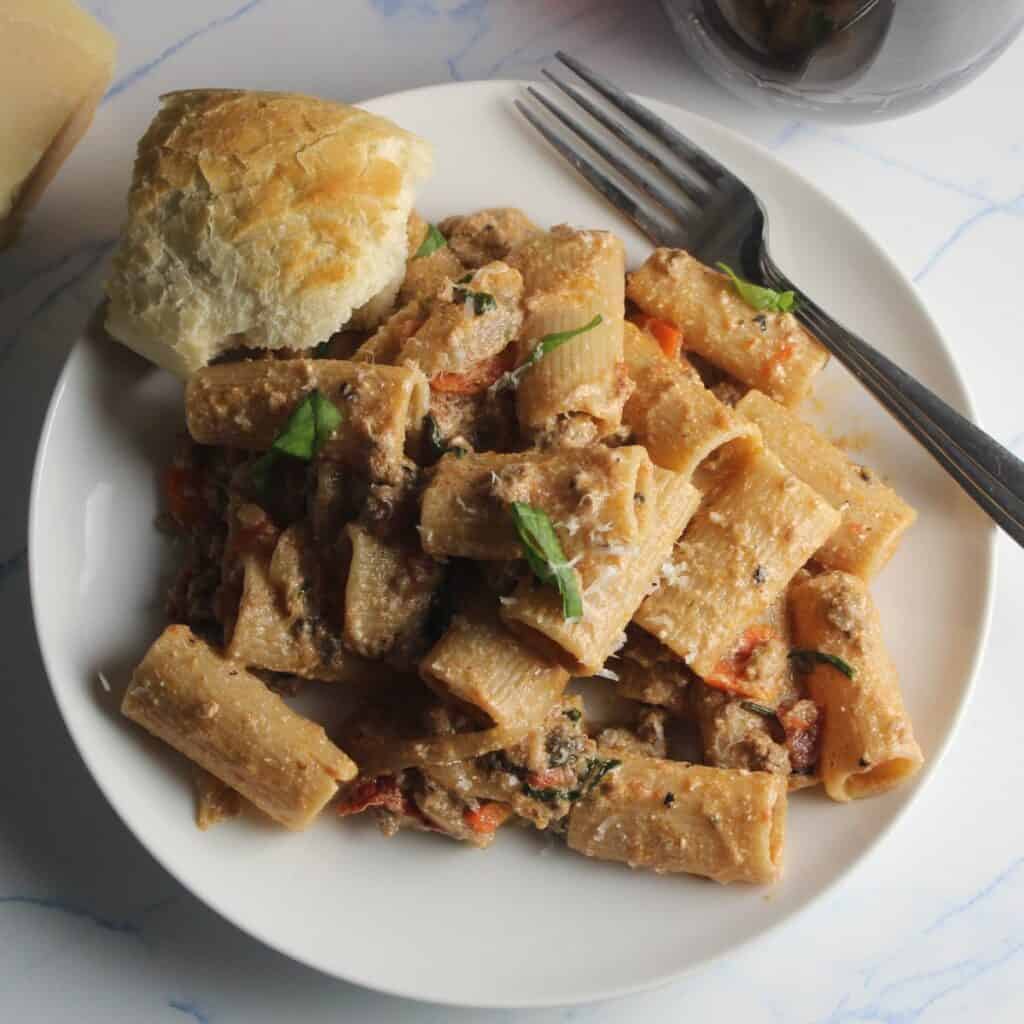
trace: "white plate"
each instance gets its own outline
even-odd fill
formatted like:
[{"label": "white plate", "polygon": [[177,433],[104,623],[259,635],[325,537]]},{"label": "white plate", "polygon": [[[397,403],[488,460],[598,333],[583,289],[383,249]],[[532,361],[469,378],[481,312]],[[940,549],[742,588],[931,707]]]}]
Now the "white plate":
[{"label": "white plate", "polygon": [[[105,671],[117,692],[160,627],[166,544],[152,528],[156,507],[155,474],[182,422],[179,385],[116,345],[84,339],[74,350],[54,395],[38,453],[30,523],[31,585],[40,644],[57,701],[79,750],[99,785],[129,828],[183,884],[241,928],[281,951],[330,974],[392,993],[453,1004],[513,1007],[586,1001],[655,985],[762,934],[817,898],[868,852],[913,798],[948,742],[964,705],[986,631],[993,576],[993,535],[985,520],[930,461],[839,369],[830,368],[817,388],[833,423],[872,440],[866,455],[921,512],[920,520],[874,589],[928,767],[915,784],[883,798],[841,808],[811,791],[792,799],[785,879],[771,890],[641,874],[549,847],[534,835],[509,830],[484,854],[430,836],[404,835],[387,842],[372,828],[325,818],[297,837],[247,820],[200,834],[192,824],[192,796],[179,761],[118,716],[115,699],[97,685],[97,670]],[[970,405],[951,356],[911,287],[860,229],[829,200],[759,148],[690,113],[655,103],[657,109],[745,178],[769,202],[775,257],[823,304],[966,412]],[[432,141],[438,164],[419,206],[430,218],[490,205],[520,205],[541,223],[567,222],[615,230],[626,238],[633,262],[650,248],[536,138],[511,109],[514,83],[471,83],[424,89],[379,99],[367,105]]]}]

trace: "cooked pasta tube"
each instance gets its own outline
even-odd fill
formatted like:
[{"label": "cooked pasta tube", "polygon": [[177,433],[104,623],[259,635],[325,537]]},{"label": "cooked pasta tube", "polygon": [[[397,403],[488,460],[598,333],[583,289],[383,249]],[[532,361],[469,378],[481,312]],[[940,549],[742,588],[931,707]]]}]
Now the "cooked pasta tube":
[{"label": "cooked pasta tube", "polygon": [[869,579],[889,561],[906,530],[916,520],[916,512],[870,470],[852,462],[832,443],[790,411],[756,390],[751,390],[736,407],[736,411],[760,428],[766,444],[790,471],[841,511],[842,522],[816,553],[816,559],[824,565]]},{"label": "cooked pasta tube", "polygon": [[798,582],[789,590],[794,639],[798,648],[838,658],[852,671],[852,679],[832,663],[814,658],[806,681],[811,697],[825,709],[819,769],[826,791],[833,800],[844,801],[883,793],[906,780],[920,768],[923,758],[902,700],[897,672],[884,646],[878,612],[864,582],[851,574],[832,572]]},{"label": "cooked pasta tube", "polygon": [[236,620],[226,651],[228,657],[243,665],[326,682],[358,683],[372,681],[380,676],[380,668],[342,646],[341,629],[330,625],[331,617],[322,606],[324,596],[314,565],[315,559],[304,531],[290,528],[280,536],[270,560],[255,554],[245,557],[243,587]]},{"label": "cooked pasta tube", "polygon": [[487,608],[455,615],[445,634],[420,663],[420,673],[425,682],[442,696],[483,713],[498,727],[514,728],[524,726],[531,727],[543,719],[562,694],[569,679],[568,671],[534,653],[500,623],[497,614]]},{"label": "cooked pasta tube", "polygon": [[808,391],[813,378],[827,362],[827,352],[790,313],[757,312],[739,295],[732,281],[725,275],[706,266],[682,250],[659,248],[627,279],[627,296],[645,313],[671,321],[682,330],[684,346],[752,388],[757,387],[788,407],[797,404]]},{"label": "cooked pasta tube", "polygon": [[750,454],[700,508],[687,532],[662,567],[659,589],[646,598],[633,619],[677,654],[702,678],[711,677],[745,630],[761,618],[796,573],[838,525],[840,514],[792,474],[768,451]]},{"label": "cooked pasta tube", "polygon": [[230,786],[275,820],[293,830],[306,827],[336,792],[338,782],[355,777],[357,768],[350,758],[328,739],[322,727],[293,712],[283,700],[238,664],[224,658],[180,624],[167,627],[135,671],[121,707],[124,714]]},{"label": "cooked pasta tube", "polygon": [[542,508],[552,522],[568,559],[596,543],[627,544],[637,540],[654,469],[643,446],[610,449],[600,444],[584,448],[504,454],[482,453],[443,458],[422,499],[420,534],[424,550],[433,555],[495,560],[521,558],[522,551],[508,506],[514,500]]},{"label": "cooked pasta tube", "polygon": [[426,318],[428,306],[426,302],[413,300],[404,304],[394,313],[368,338],[352,354],[351,361],[361,363],[383,364],[396,365],[401,348],[420,327]]},{"label": "cooked pasta tube", "polygon": [[442,374],[464,374],[481,361],[497,355],[507,347],[519,331],[523,316],[520,304],[523,292],[523,280],[518,271],[501,262],[494,262],[447,286],[431,303],[428,317],[403,345],[396,361],[400,365],[418,368],[432,383]]},{"label": "cooked pasta tube", "polygon": [[428,300],[436,297],[447,282],[457,280],[465,274],[465,268],[452,247],[447,244],[441,245],[428,254],[417,255],[428,234],[429,226],[415,211],[410,217],[408,229],[409,250],[410,256],[406,264],[405,275],[398,296],[399,304],[404,305],[415,300]]},{"label": "cooked pasta tube", "polygon": [[429,390],[424,376],[409,367],[373,366],[350,361],[296,359],[292,360],[264,360],[223,364],[202,368],[189,379],[185,395],[188,429],[197,443],[258,450],[269,448],[300,401],[311,391],[317,388],[343,412],[342,422],[322,448],[323,456],[369,470],[371,476],[389,480],[400,475],[407,430],[417,430],[429,406]]},{"label": "cooked pasta tube", "polygon": [[512,598],[504,600],[501,610],[503,621],[540,648],[558,656],[578,674],[596,674],[623,640],[623,633],[699,503],[700,494],[683,475],[655,468],[652,492],[643,507],[650,506],[643,529],[634,544],[594,543],[576,566],[583,598],[583,615],[579,620],[565,619],[560,595],[554,588],[535,586],[532,580],[522,581]]},{"label": "cooked pasta tube", "polygon": [[786,778],[767,773],[715,768],[645,757],[628,757],[584,797],[571,811],[567,838],[569,847],[588,856],[668,873],[696,874],[722,882],[770,883],[781,876],[787,799]]},{"label": "cooked pasta tube", "polygon": [[601,437],[611,433],[620,425],[622,406],[628,394],[628,382],[623,371],[624,251],[621,241],[608,232],[575,230],[563,224],[520,245],[508,259],[522,273],[525,287],[525,316],[520,333],[518,364],[527,361],[540,339],[548,335],[578,329],[600,314],[602,323],[546,354],[521,376],[517,390],[517,410],[521,428],[528,433],[542,430],[557,417],[581,413],[595,420]]},{"label": "cooked pasta tube", "polygon": [[345,589],[344,614],[344,640],[349,649],[367,658],[380,658],[387,654],[392,656],[413,655],[430,610],[433,595],[442,582],[443,572],[439,564],[410,543],[402,540],[383,540],[361,525],[352,523],[346,527],[352,553]]},{"label": "cooked pasta tube", "polygon": [[623,420],[637,442],[645,447],[656,465],[689,476],[705,458],[724,444],[741,441],[752,449],[760,447],[759,433],[752,423],[738,416],[704,387],[698,376],[679,359],[666,356],[654,338],[627,321],[624,327],[624,348],[626,363],[634,389],[623,410]]}]

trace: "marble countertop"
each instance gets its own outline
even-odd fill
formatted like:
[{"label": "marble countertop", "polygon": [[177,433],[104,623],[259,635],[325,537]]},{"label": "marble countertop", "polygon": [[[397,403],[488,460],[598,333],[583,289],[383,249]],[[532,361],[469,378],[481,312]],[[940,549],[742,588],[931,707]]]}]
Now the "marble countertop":
[{"label": "marble countertop", "polygon": [[[782,1024],[937,1024],[964,1020],[998,1024],[1024,1021],[1024,743],[1017,633],[1024,618],[1024,556],[1003,537],[992,635],[974,698],[946,761],[891,837],[834,893],[784,929],[698,974],[653,993],[584,1008],[529,1012],[456,1011],[384,997],[320,976],[260,946],[209,911],[159,868],[108,808],[67,738],[45,681],[32,627],[26,571],[26,518],[30,469],[46,405],[69,346],[100,296],[102,272],[120,220],[125,182],[105,180],[96,170],[114,154],[125,167],[162,91],[195,84],[294,89],[353,100],[433,82],[494,77],[533,78],[558,47],[572,50],[633,90],[687,106],[763,143],[851,210],[915,281],[955,351],[988,430],[1024,456],[1018,292],[1024,279],[1024,121],[1006,114],[1024,95],[1024,38],[974,83],[940,106],[900,121],[859,128],[819,127],[748,109],[686,65],[654,0],[184,0],[158,5],[121,0],[88,0],[89,7],[120,38],[119,70],[91,132],[45,197],[18,246],[0,256],[0,444],[7,483],[0,507],[0,620],[6,624],[0,683],[0,949],[0,1020],[147,1022],[413,1021],[621,1024],[695,1019],[776,1021]],[[237,70],[231,55],[248,54]]]}]

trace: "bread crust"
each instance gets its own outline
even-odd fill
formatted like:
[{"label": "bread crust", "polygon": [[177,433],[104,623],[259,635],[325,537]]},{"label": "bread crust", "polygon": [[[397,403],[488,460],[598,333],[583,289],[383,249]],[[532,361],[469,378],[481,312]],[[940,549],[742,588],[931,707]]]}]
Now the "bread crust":
[{"label": "bread crust", "polygon": [[406,228],[416,182],[430,172],[432,157],[427,142],[362,109],[297,94],[210,89],[169,93],[139,145],[129,197],[129,212],[107,284],[109,302],[107,329],[113,336],[164,367],[185,376],[211,361],[220,352],[240,344],[258,348],[308,348],[328,338],[361,306],[400,276],[406,255]]}]

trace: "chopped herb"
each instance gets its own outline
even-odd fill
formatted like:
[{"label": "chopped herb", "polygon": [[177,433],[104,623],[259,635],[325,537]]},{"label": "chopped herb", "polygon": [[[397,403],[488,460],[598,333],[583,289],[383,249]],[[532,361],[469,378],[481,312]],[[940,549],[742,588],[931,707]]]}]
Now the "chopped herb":
[{"label": "chopped herb", "polygon": [[295,409],[267,452],[258,458],[250,468],[251,480],[260,491],[266,490],[272,468],[282,454],[305,461],[310,461],[341,423],[343,418],[342,412],[318,390],[313,389]]},{"label": "chopped herb", "polygon": [[472,302],[474,315],[479,316],[497,308],[497,302],[490,293],[473,291],[464,287],[456,287],[453,292],[453,301],[464,303],[468,301]]},{"label": "chopped herb", "polygon": [[564,619],[579,620],[583,613],[582,600],[575,572],[566,560],[550,519],[543,510],[522,502],[512,502],[511,507],[513,521],[527,561],[536,578],[542,583],[556,586],[561,595]]},{"label": "chopped herb", "polygon": [[457,284],[462,285],[469,283],[473,278],[474,274],[473,270],[467,273],[456,282]]},{"label": "chopped herb", "polygon": [[327,358],[330,346],[330,339],[329,339],[316,345],[312,350],[312,357],[315,359]]},{"label": "chopped herb", "polygon": [[756,585],[761,585],[767,581],[767,574],[763,566],[759,565],[755,569],[753,575],[753,579]]},{"label": "chopped herb", "polygon": [[715,265],[730,277],[740,297],[753,308],[760,311],[789,312],[795,307],[796,297],[793,291],[778,292],[772,289],[756,285],[740,278],[727,264],[720,262]]},{"label": "chopped herb", "polygon": [[444,236],[435,225],[429,224],[426,236],[414,255],[414,259],[425,257],[446,246],[447,242]]},{"label": "chopped herb", "polygon": [[773,718],[777,715],[773,709],[764,705],[748,700],[741,700],[740,707],[747,711],[767,717]]},{"label": "chopped herb", "polygon": [[569,792],[570,799],[577,800],[591,792],[608,773],[621,765],[621,761],[617,759],[610,759],[592,758],[589,763],[585,773],[580,779],[578,789]]},{"label": "chopped herb", "polygon": [[676,800],[675,795],[671,792],[667,792],[663,798],[663,802],[664,806],[669,807],[673,806]]},{"label": "chopped herb", "polygon": [[611,771],[620,766],[622,762],[616,759],[591,758],[584,773],[579,776],[577,788],[566,790],[551,787],[537,788],[532,787],[524,780],[522,784],[522,791],[525,796],[548,803],[552,803],[562,800],[576,802],[591,792],[596,785]]},{"label": "chopped herb", "polygon": [[854,678],[855,670],[845,661],[837,656],[816,650],[802,649],[790,650],[789,657],[804,662],[816,662],[831,665],[850,679]]},{"label": "chopped herb", "polygon": [[582,716],[581,711],[575,708],[571,708],[563,712],[564,716],[574,722],[579,722]]},{"label": "chopped herb", "polygon": [[753,321],[759,328],[762,334],[767,332],[767,317],[762,313],[754,317]]},{"label": "chopped herb", "polygon": [[580,327],[561,332],[556,332],[543,336],[531,352],[528,358],[516,369],[503,377],[499,382],[502,387],[516,386],[523,375],[546,355],[578,336],[595,328],[602,322],[602,314],[596,314],[589,322]]}]

